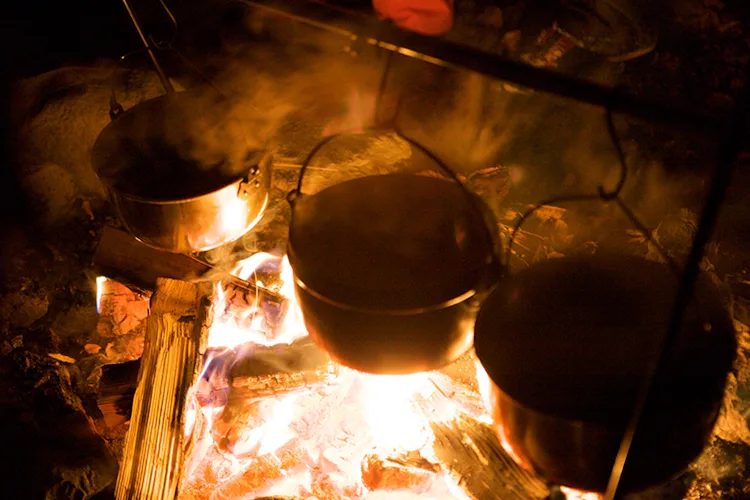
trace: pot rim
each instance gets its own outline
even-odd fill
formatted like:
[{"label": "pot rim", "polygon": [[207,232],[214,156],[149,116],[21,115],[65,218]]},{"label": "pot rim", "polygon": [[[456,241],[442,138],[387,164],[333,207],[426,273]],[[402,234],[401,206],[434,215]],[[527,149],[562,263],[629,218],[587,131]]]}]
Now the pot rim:
[{"label": "pot rim", "polygon": [[294,280],[295,284],[317,299],[322,301],[330,305],[344,310],[374,315],[407,316],[422,314],[448,308],[466,301],[478,295],[479,291],[473,288],[449,300],[436,304],[416,308],[398,309],[371,309],[349,305],[330,298],[316,291],[295,275]]},{"label": "pot rim", "polygon": [[99,176],[97,171],[97,176],[104,185],[118,196],[133,201],[154,205],[167,205],[180,204],[195,201],[205,197],[213,196],[244,181],[245,175],[238,175],[232,182],[214,190],[201,194],[185,198],[181,198],[157,199],[145,197],[126,192],[114,187]]}]

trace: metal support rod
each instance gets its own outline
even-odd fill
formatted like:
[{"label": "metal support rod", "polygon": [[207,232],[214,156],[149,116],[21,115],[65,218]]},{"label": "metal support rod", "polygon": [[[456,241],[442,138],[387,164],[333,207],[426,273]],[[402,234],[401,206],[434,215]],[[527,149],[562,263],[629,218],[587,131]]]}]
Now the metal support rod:
[{"label": "metal support rod", "polygon": [[746,86],[732,116],[727,133],[722,142],[716,169],[702,211],[689,256],[685,265],[679,289],[669,317],[668,329],[663,339],[658,352],[649,366],[635,404],[633,413],[627,426],[615,460],[604,500],[614,500],[633,440],[637,432],[640,420],[645,408],[648,404],[654,381],[659,377],[667,358],[673,347],[681,327],[685,312],[693,295],[695,285],[700,274],[700,265],[703,259],[705,246],[711,238],[732,177],[732,171],[747,135],[750,119],[750,86]]},{"label": "metal support rod", "polygon": [[150,57],[162,85],[166,93],[174,93],[175,91],[166,74],[159,63],[152,45],[142,30],[137,16],[131,6],[129,0],[122,0],[125,7],[137,32],[143,43]]},{"label": "metal support rod", "polygon": [[641,98],[617,89],[514,61],[496,54],[481,51],[440,38],[428,36],[404,30],[374,18],[309,0],[235,0],[241,3],[323,29],[351,39],[362,38],[368,43],[393,52],[441,66],[468,70],[532,89],[604,108],[647,121],[709,135],[720,134],[723,130],[721,117],[705,115],[695,110],[680,109],[667,106],[663,100]]}]

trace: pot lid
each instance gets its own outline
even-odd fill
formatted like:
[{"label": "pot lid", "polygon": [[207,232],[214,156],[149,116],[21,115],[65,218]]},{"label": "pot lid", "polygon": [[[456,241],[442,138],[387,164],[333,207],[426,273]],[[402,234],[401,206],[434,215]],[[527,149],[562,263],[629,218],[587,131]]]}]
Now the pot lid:
[{"label": "pot lid", "polygon": [[389,174],[363,177],[336,184],[313,195],[300,196],[294,203],[292,222],[290,226],[288,255],[298,281],[319,295],[352,307],[402,309],[428,307],[446,302],[476,290],[488,272],[487,260],[491,250],[488,244],[484,215],[478,211],[461,186],[448,180],[409,174]]},{"label": "pot lid", "polygon": [[[541,262],[510,277],[496,287],[482,306],[475,327],[475,345],[477,356],[498,388],[519,403],[544,413],[575,420],[622,421],[629,417],[637,391],[667,329],[670,312],[677,292],[678,279],[667,266],[635,257],[598,255],[555,259]],[[716,287],[704,276],[699,282],[697,297],[688,309],[682,327],[658,382],[658,404],[665,408],[683,408],[687,405],[703,405],[712,398],[721,398],[725,378],[735,354],[734,329],[726,309],[719,303]]]}]

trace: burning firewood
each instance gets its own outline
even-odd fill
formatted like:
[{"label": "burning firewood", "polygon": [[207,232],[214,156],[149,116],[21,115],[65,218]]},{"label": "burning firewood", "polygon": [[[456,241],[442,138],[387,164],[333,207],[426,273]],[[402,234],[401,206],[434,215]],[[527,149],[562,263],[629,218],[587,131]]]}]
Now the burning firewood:
[{"label": "burning firewood", "polygon": [[384,458],[374,455],[368,455],[362,462],[362,482],[370,490],[409,490],[417,494],[426,493],[430,491],[441,469],[439,465],[434,464],[425,459],[416,451],[405,456]]},{"label": "burning firewood", "polygon": [[205,351],[212,312],[210,300],[211,286],[207,284],[194,284],[160,277],[156,282],[156,290],[152,297],[146,332],[146,343],[138,377],[139,384],[134,397],[132,417],[126,440],[124,454],[117,481],[115,495],[117,500],[143,500],[174,499],[178,495],[186,458],[190,453],[191,438],[187,433],[188,393],[198,379],[201,356]]},{"label": "burning firewood", "polygon": [[256,458],[250,461],[242,474],[237,475],[220,485],[210,496],[210,500],[237,500],[247,498],[253,498],[253,495],[263,497],[269,486],[286,477],[293,476],[295,471],[302,473],[308,469],[308,465],[311,461],[303,443],[298,440],[293,440],[274,452]]},{"label": "burning firewood", "polygon": [[233,365],[229,373],[229,379],[234,389],[246,389],[260,388],[266,386],[266,381],[278,387],[295,387],[320,382],[335,374],[336,369],[325,352],[321,351],[309,337],[305,336],[289,344],[279,344],[272,346],[254,346],[252,354],[248,356],[244,356]]},{"label": "burning firewood", "polygon": [[488,425],[464,415],[448,422],[435,421],[431,424],[435,437],[434,450],[441,463],[456,477],[460,479],[460,483],[470,496],[478,500],[489,498],[515,499],[519,500],[540,499],[547,496],[548,490],[539,479],[519,467],[504,451],[492,428]]},{"label": "burning firewood", "polygon": [[[307,337],[303,337],[290,344],[280,344],[273,346],[266,346],[249,343],[221,353],[209,348],[205,355],[212,366],[206,370],[206,375],[198,381],[196,395],[203,405],[210,403],[221,406],[235,402],[242,403],[265,397],[275,397],[301,390],[307,390],[318,384],[332,381],[338,375],[338,366]],[[102,412],[108,426],[113,427],[128,420],[136,387],[140,361],[104,367],[96,403]]]}]

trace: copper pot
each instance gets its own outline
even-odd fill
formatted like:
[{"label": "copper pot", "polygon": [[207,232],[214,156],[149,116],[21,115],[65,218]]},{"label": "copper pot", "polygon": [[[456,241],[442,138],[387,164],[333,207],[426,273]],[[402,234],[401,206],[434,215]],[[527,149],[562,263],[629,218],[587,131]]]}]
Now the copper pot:
[{"label": "copper pot", "polygon": [[480,199],[451,179],[409,174],[370,175],[341,182],[310,195],[301,193],[301,173],[300,182],[290,198],[292,209],[287,252],[295,278],[295,289],[305,325],[311,337],[340,364],[369,373],[402,374],[435,369],[452,362],[472,347],[474,321],[482,300],[499,278],[500,268],[496,253],[496,242],[489,228],[497,227],[489,210]]},{"label": "copper pot", "polygon": [[[271,176],[270,167],[262,152],[249,147],[237,122],[231,121],[231,103],[199,89],[169,94],[143,102],[116,117],[99,135],[93,149],[93,168],[106,188],[119,219],[131,234],[147,245],[168,251],[186,253],[205,251],[235,240],[252,228],[262,215],[268,200]],[[226,126],[226,135],[221,135],[219,128]],[[216,133],[220,135],[214,140],[207,132]]]},{"label": "copper pot", "polygon": [[[665,335],[670,308],[676,293],[678,279],[667,266],[629,256],[586,256],[544,261],[514,275],[496,288],[483,305],[476,322],[475,351],[491,380],[490,401],[495,427],[519,464],[557,484],[587,491],[605,492],[610,473],[648,363],[656,354],[658,340]],[[735,330],[727,309],[721,304],[716,287],[703,275],[676,342],[659,377],[642,417],[620,484],[621,492],[638,490],[667,480],[680,472],[700,453],[708,440],[721,407],[727,375],[732,366],[736,350]]]},{"label": "copper pot", "polygon": [[309,196],[298,196],[294,203],[287,253],[294,272],[296,292],[306,327],[313,339],[339,363],[364,372],[398,374],[436,369],[455,360],[472,347],[474,321],[481,301],[498,278],[499,269],[491,247],[487,244],[484,220],[472,207],[461,188],[447,180],[406,174],[392,174],[366,177],[340,183]]}]

